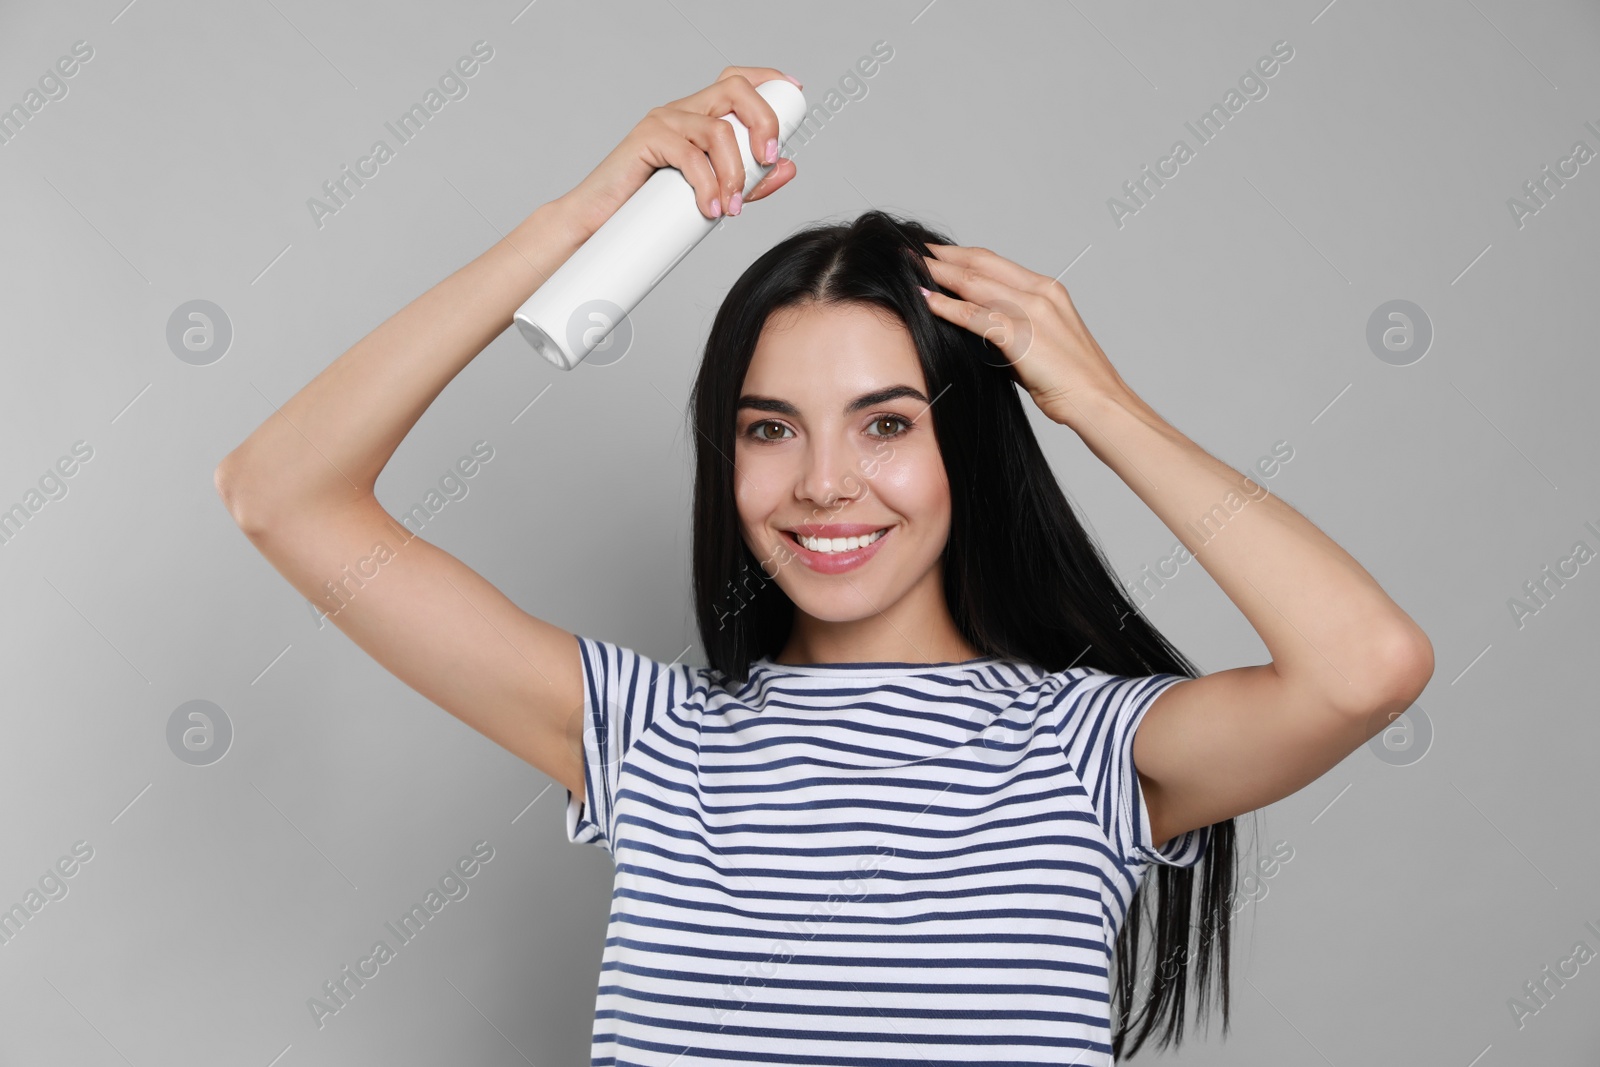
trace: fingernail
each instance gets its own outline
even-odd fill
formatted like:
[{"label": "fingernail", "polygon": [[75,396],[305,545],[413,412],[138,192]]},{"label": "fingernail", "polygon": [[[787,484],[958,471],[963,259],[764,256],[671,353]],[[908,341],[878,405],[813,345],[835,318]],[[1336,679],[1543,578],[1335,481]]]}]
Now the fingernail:
[{"label": "fingernail", "polygon": [[789,80],[799,88],[803,88],[803,84],[790,75],[785,74],[784,77]]},{"label": "fingernail", "polygon": [[931,295],[931,291],[928,289],[919,285],[918,287],[921,293],[925,296]]},{"label": "fingernail", "polygon": [[769,164],[775,162],[777,154],[777,142],[775,138],[768,140],[766,148],[766,162]]},{"label": "fingernail", "polygon": [[729,214],[736,216],[740,214],[743,199],[741,192],[736,192],[730,200],[729,210]]},{"label": "fingernail", "polygon": [[713,218],[720,217],[721,213],[721,208],[719,198],[714,198],[711,204],[711,215]]}]

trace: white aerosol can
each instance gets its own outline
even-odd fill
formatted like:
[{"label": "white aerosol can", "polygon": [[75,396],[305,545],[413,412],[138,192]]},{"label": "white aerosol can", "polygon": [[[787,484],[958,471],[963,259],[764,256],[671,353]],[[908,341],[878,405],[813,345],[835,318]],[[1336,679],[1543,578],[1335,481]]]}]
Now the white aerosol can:
[{"label": "white aerosol can", "polygon": [[[535,349],[562,370],[571,370],[594,350],[642,300],[721,220],[702,215],[692,186],[676,168],[661,167],[520,306],[513,318],[522,334]],[[785,78],[775,78],[758,85],[755,90],[770,104],[779,119],[779,151],[805,118],[805,99],[800,89]],[[720,117],[734,128],[747,179],[742,194],[748,195],[773,166],[756,160],[747,129],[732,112]]]}]

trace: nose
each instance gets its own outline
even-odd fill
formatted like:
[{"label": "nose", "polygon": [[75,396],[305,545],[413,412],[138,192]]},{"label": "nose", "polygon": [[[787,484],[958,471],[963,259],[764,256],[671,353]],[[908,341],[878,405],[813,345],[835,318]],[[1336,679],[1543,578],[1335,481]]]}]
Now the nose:
[{"label": "nose", "polygon": [[827,507],[833,507],[841,500],[853,500],[865,493],[865,483],[860,474],[855,453],[831,433],[819,433],[809,437],[806,451],[805,466],[797,486],[797,497]]}]

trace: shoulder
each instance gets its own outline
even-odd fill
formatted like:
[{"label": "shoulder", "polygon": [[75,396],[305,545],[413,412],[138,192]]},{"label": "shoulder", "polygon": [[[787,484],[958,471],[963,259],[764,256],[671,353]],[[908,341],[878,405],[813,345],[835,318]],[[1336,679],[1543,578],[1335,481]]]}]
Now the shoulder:
[{"label": "shoulder", "polygon": [[714,669],[682,661],[682,654],[669,660],[653,657],[631,646],[601,638],[576,634],[584,671],[587,701],[592,704],[652,711],[657,709],[703,703],[708,695],[723,688],[724,677]]},{"label": "shoulder", "polygon": [[1141,675],[1120,675],[1095,668],[1075,667],[1047,675],[1041,683],[1044,687],[1041,705],[1051,714],[1051,720],[1062,733],[1064,741],[1081,730],[1100,733],[1109,728],[1119,730],[1134,727],[1158,696],[1173,685],[1188,678],[1184,675],[1164,672]]}]

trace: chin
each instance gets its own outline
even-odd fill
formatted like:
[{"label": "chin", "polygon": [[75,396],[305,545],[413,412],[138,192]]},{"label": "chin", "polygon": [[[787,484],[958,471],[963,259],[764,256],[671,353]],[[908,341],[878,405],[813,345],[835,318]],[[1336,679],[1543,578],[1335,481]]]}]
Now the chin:
[{"label": "chin", "polygon": [[854,623],[877,615],[893,603],[891,597],[880,598],[872,591],[858,582],[855,589],[845,586],[831,597],[814,595],[797,597],[791,593],[790,598],[797,610],[818,621],[836,624]]}]

